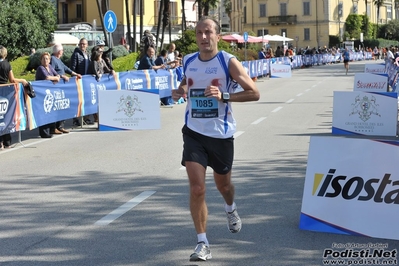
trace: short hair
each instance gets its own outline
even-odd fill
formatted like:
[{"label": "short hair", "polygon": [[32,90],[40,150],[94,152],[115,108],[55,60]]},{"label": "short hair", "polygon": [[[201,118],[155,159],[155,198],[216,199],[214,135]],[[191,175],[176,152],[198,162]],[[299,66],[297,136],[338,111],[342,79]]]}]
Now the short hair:
[{"label": "short hair", "polygon": [[51,58],[51,55],[47,52],[43,52],[40,57],[40,60],[42,60],[44,56],[49,56],[47,57]]},{"label": "short hair", "polygon": [[55,54],[62,50],[63,50],[63,48],[62,44],[58,43],[56,43],[55,45],[54,43],[53,50],[53,54]]},{"label": "short hair", "polygon": [[5,59],[7,56],[7,50],[4,46],[0,45],[0,59]]},{"label": "short hair", "polygon": [[165,56],[167,55],[167,50],[166,49],[162,49],[160,53],[160,55],[164,57]]},{"label": "short hair", "polygon": [[220,27],[219,23],[215,18],[208,16],[202,16],[198,22],[197,25],[205,21],[206,20],[210,20],[214,22],[215,26],[215,30],[217,34],[220,34]]}]

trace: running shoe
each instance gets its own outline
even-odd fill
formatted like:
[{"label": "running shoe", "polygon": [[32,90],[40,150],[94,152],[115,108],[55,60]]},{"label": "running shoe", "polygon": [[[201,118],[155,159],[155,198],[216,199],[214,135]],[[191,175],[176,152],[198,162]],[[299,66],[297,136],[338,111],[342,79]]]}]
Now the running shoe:
[{"label": "running shoe", "polygon": [[242,224],[241,220],[238,214],[236,209],[232,211],[234,212],[226,212],[227,216],[227,218],[228,224],[227,222],[228,230],[232,233],[237,233],[241,230]]},{"label": "running shoe", "polygon": [[211,259],[212,257],[210,250],[211,249],[207,246],[206,246],[204,242],[199,242],[196,247],[193,254],[190,255],[190,261],[206,261],[207,259]]}]

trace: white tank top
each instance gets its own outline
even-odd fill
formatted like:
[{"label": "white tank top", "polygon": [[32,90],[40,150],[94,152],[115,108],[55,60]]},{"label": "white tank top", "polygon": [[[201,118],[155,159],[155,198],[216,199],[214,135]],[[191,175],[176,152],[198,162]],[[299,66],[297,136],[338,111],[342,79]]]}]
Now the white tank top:
[{"label": "white tank top", "polygon": [[230,102],[226,103],[219,101],[215,98],[208,98],[204,96],[204,91],[206,87],[211,85],[219,87],[221,93],[225,92],[234,93],[237,87],[237,83],[231,78],[228,68],[229,60],[235,56],[220,50],[215,57],[207,61],[202,61],[199,57],[199,52],[184,56],[183,65],[184,72],[188,89],[188,97],[185,115],[185,123],[187,127],[194,131],[203,135],[215,138],[228,138],[232,137],[236,130],[236,122],[233,116],[232,110]]}]

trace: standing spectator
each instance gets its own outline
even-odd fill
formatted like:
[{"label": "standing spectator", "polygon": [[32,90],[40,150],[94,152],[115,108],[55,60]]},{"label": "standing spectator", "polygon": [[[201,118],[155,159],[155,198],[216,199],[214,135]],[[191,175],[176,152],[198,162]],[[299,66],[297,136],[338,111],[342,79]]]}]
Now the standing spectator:
[{"label": "standing spectator", "polygon": [[379,50],[377,46],[375,46],[373,50],[373,52],[374,60],[378,60],[379,58]]},{"label": "standing spectator", "polygon": [[155,55],[155,51],[153,47],[149,47],[147,50],[147,54],[141,58],[138,70],[152,69],[155,70],[161,69],[165,69],[167,67],[164,65],[158,65],[160,66],[155,65],[154,59]]},{"label": "standing spectator", "polygon": [[149,30],[145,30],[143,35],[141,39],[140,46],[140,54],[139,58],[145,57],[149,47],[153,47],[155,51],[155,39],[154,37]]},{"label": "standing spectator", "polygon": [[[86,38],[81,38],[79,42],[79,47],[75,48],[70,60],[71,62],[71,67],[70,65],[71,70],[83,76],[87,74],[88,69],[90,62],[90,57],[87,50],[88,44],[88,42]],[[86,124],[95,124],[88,118],[90,117],[85,115],[84,120]],[[81,126],[80,122],[77,117],[73,119],[73,124],[76,126]]]},{"label": "standing spectator", "polygon": [[[233,163],[234,143],[233,135],[236,129],[236,123],[232,113],[231,102],[238,102],[257,101],[260,97],[258,89],[241,64],[234,56],[218,49],[218,43],[220,39],[220,26],[215,19],[208,17],[202,17],[196,26],[196,42],[199,48],[199,52],[191,54],[185,56],[183,62],[185,76],[178,89],[180,95],[187,93],[189,97],[185,113],[185,124],[182,129],[184,143],[183,148],[182,163],[185,167],[188,175],[190,191],[190,209],[197,236],[197,244],[193,253],[190,257],[190,261],[204,261],[212,258],[206,233],[208,211],[205,199],[206,184],[205,180],[207,166],[212,166],[215,183],[224,200],[224,209],[226,213],[228,230],[232,233],[240,232],[242,224],[234,200],[234,186],[231,180],[231,172]],[[244,91],[233,93],[238,83]]]},{"label": "standing spectator", "polygon": [[35,48],[31,48],[30,55],[31,58],[36,52]]},{"label": "standing spectator", "polygon": [[[10,64],[6,59],[7,57],[7,49],[3,46],[0,45],[0,84],[7,84],[8,82],[13,83],[21,83],[25,86],[29,83],[24,79],[18,79],[14,77],[11,65]],[[11,134],[7,133],[8,134],[0,135],[0,149],[6,148],[11,148],[11,140],[12,142]],[[1,91],[1,86],[0,89]]]},{"label": "standing spectator", "polygon": [[92,52],[98,48],[96,47],[100,47],[102,52],[102,58],[107,65],[107,66],[110,70],[114,70],[114,69],[111,62],[109,54],[112,52],[113,48],[110,48],[106,51],[104,51],[105,46],[105,42],[101,40],[97,40],[96,42],[96,46],[92,48]]},{"label": "standing spectator", "polygon": [[109,68],[105,61],[102,57],[103,52],[102,48],[97,46],[98,47],[94,50],[92,52],[90,64],[88,72],[88,74],[94,75],[98,82],[101,78],[103,74],[108,73],[114,74],[114,70]]},{"label": "standing spectator", "polygon": [[[63,54],[63,46],[60,44],[55,44],[53,47],[53,55],[52,53],[50,64],[65,82],[69,82],[69,77],[65,74],[68,74],[72,76],[76,76],[77,78],[81,78],[83,77],[79,74],[73,71],[69,68],[62,62],[61,58]],[[61,120],[63,121],[60,121],[56,122],[56,127],[60,132],[65,133],[69,133],[69,131],[65,129],[64,130],[64,125],[65,121]]]},{"label": "standing spectator", "polygon": [[273,51],[270,47],[268,48],[267,49],[265,57],[267,59],[273,58],[274,56]]},{"label": "standing spectator", "polygon": [[[51,57],[49,53],[46,52],[41,55],[40,60],[41,58],[41,65],[37,68],[36,73],[35,79],[38,80],[47,80],[51,81],[55,83],[59,82],[61,77],[60,76],[54,69],[50,64],[50,61]],[[60,134],[64,133],[60,131],[56,128],[56,123],[50,123],[45,125],[39,126],[39,133],[42,138],[51,138],[53,133],[54,134]]]},{"label": "standing spectator", "polygon": [[175,60],[175,51],[176,47],[175,43],[170,43],[168,48],[167,59],[170,63],[171,62]]},{"label": "standing spectator", "polygon": [[[171,65],[169,61],[168,63],[166,59],[167,55],[167,50],[163,49],[160,54],[154,62],[156,66],[164,66],[168,68],[173,68],[175,67],[174,63],[173,66],[168,66],[168,64]],[[161,103],[164,105],[174,105],[174,102],[172,96],[166,96],[168,97],[164,97],[160,98]]]},{"label": "standing spectator", "polygon": [[278,45],[275,53],[275,57],[282,57],[284,55],[282,50],[281,49],[280,45],[279,47]]},{"label": "standing spectator", "polygon": [[260,51],[258,53],[258,59],[266,59],[265,49],[263,46]]},{"label": "standing spectator", "polygon": [[127,33],[121,37],[119,44],[122,45],[126,45],[127,43],[125,37],[125,36]]}]

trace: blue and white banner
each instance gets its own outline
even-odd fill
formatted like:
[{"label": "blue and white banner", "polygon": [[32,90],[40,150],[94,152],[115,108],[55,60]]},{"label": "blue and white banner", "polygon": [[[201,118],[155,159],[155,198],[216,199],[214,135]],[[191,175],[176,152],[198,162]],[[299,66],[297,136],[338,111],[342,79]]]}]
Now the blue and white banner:
[{"label": "blue and white banner", "polygon": [[343,135],[359,135],[382,136],[396,136],[397,132],[398,108],[397,93],[372,93],[357,91],[352,92],[348,91],[334,91],[333,106],[332,134]]},{"label": "blue and white banner", "polygon": [[399,141],[389,141],[334,137],[311,136],[301,210],[299,229],[349,235],[354,235],[399,240],[399,214],[398,210],[399,202],[398,188],[399,184],[399,170],[397,166],[397,158],[399,158]]},{"label": "blue and white banner", "polygon": [[161,127],[158,89],[146,89],[142,90],[131,90],[99,91],[99,130],[102,131],[129,130],[137,130],[160,129]]},{"label": "blue and white banner", "polygon": [[270,72],[271,78],[290,78],[292,74],[291,71],[291,67],[290,65],[280,64],[272,64],[270,67]]},{"label": "blue and white banner", "polygon": [[14,132],[24,130],[26,129],[26,118],[24,110],[23,97],[23,89],[22,85],[16,84],[9,84],[5,85],[0,85],[0,135]]}]

